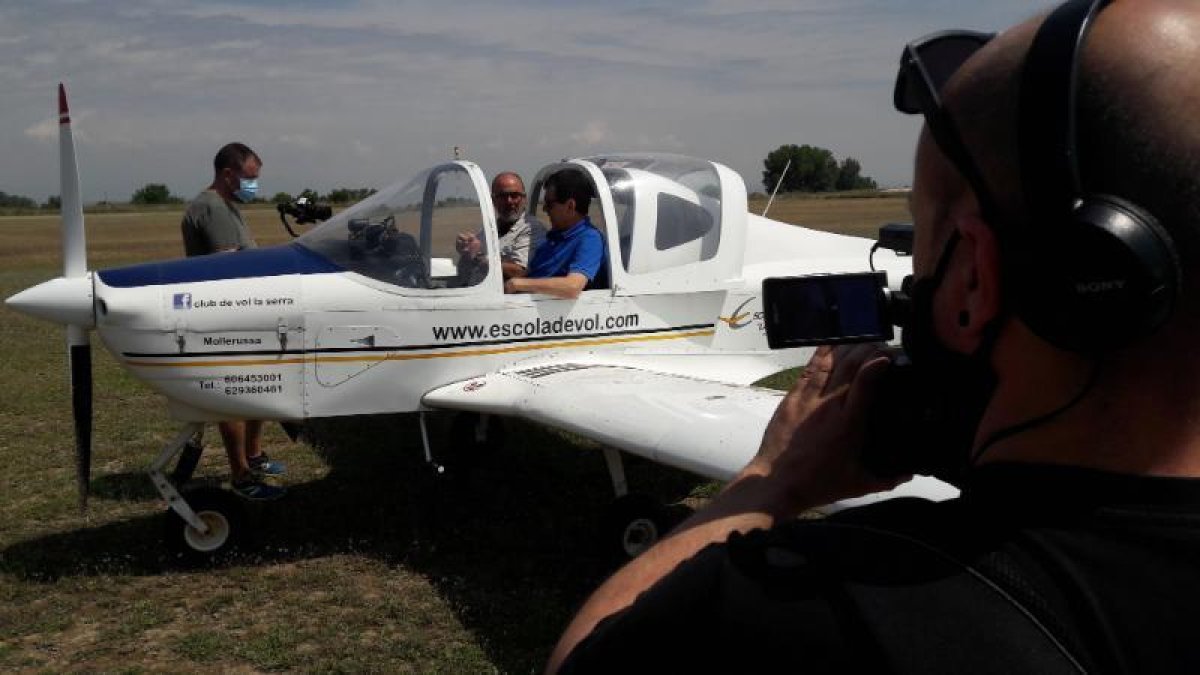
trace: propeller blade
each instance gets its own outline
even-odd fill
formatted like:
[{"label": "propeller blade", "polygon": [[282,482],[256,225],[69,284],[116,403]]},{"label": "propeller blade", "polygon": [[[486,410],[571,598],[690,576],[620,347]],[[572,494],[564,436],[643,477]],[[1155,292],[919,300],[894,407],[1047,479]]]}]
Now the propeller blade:
[{"label": "propeller blade", "polygon": [[[63,277],[68,279],[87,276],[86,243],[79,175],[65,85],[59,83],[58,94],[60,173],[63,261]],[[92,421],[92,392],[93,388],[90,345],[86,325],[72,324],[67,326],[67,338],[75,438],[76,477],[81,511],[86,509],[90,484]]]},{"label": "propeller blade", "polygon": [[70,116],[64,84],[60,83],[58,90],[60,174],[63,261],[64,267],[63,276],[68,278],[82,276],[87,273],[86,244],[80,182]]},{"label": "propeller blade", "polygon": [[90,488],[90,483],[93,389],[90,345],[86,331],[74,326],[69,327],[68,349],[75,441],[76,477],[81,511],[86,510]]}]

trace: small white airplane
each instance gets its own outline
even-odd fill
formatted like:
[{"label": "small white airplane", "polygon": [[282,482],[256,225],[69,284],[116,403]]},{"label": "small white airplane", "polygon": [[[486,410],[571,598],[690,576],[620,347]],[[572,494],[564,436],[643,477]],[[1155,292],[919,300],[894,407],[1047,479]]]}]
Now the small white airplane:
[{"label": "small white airplane", "polygon": [[[871,241],[805,229],[747,213],[747,189],[738,174],[715,162],[673,155],[615,154],[567,160],[544,167],[531,183],[529,210],[537,212],[543,179],[560,169],[576,168],[592,179],[596,195],[590,216],[606,237],[610,285],[570,300],[503,293],[497,231],[487,180],[479,167],[468,161],[449,161],[382,190],[282,246],[88,272],[78,174],[65,90],[59,85],[64,274],[7,299],[11,308],[67,326],[81,504],[86,503],[90,467],[91,385],[88,331],[94,330],[121,366],[168,397],[170,414],[185,425],[149,467],[149,476],[168,505],[176,542],[193,555],[215,554],[237,542],[240,502],[214,487],[182,492],[163,471],[207,422],[231,419],[299,420],[313,418],[444,409],[525,418],[602,442],[622,518],[613,543],[632,556],[654,542],[664,525],[662,508],[628,491],[619,450],[715,479],[728,480],[751,459],[782,393],[750,384],[808,359],[811,349],[768,350],[764,333],[760,282],[770,276],[864,271],[873,252]],[[457,273],[454,239],[460,232],[481,230],[491,259],[486,277],[464,280]],[[919,478],[893,492],[946,499],[956,490],[933,479]],[[884,249],[873,262],[897,282],[910,270],[909,259]],[[421,417],[426,460],[435,462]]]}]

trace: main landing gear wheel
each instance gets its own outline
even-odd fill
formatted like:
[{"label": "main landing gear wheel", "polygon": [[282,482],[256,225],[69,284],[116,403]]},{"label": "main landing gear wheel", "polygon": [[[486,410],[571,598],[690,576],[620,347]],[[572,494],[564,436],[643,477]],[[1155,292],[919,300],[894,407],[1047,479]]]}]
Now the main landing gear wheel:
[{"label": "main landing gear wheel", "polygon": [[652,497],[642,494],[627,494],[617,499],[610,505],[602,531],[605,547],[615,559],[625,561],[633,559],[651,547],[668,532],[672,524],[668,512],[660,502]]},{"label": "main landing gear wheel", "polygon": [[171,509],[167,510],[164,535],[169,548],[179,553],[190,562],[198,563],[211,560],[234,549],[243,540],[247,526],[245,508],[238,497],[228,491],[211,487],[203,487],[183,492],[182,496],[208,528],[208,532],[201,532],[189,525]]},{"label": "main landing gear wheel", "polygon": [[451,418],[444,448],[437,454],[437,458],[454,477],[465,476],[475,469],[481,462],[485,462],[504,449],[506,442],[506,430],[502,419],[496,416],[465,412],[459,412]]}]

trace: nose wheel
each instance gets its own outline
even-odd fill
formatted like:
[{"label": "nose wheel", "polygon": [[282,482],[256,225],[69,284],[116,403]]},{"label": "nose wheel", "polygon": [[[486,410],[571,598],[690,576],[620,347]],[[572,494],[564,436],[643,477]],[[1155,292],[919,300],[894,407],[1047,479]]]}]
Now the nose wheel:
[{"label": "nose wheel", "polygon": [[169,548],[193,563],[205,562],[233,550],[245,537],[247,526],[245,507],[239,498],[228,491],[211,487],[203,487],[183,492],[183,496],[204,528],[200,529],[187,522],[172,509],[166,511],[164,536]]},{"label": "nose wheel", "polygon": [[669,530],[672,524],[666,509],[659,501],[645,494],[627,494],[616,499],[610,506],[605,518],[603,532],[605,547],[613,559],[625,561],[635,558],[658,542]]}]

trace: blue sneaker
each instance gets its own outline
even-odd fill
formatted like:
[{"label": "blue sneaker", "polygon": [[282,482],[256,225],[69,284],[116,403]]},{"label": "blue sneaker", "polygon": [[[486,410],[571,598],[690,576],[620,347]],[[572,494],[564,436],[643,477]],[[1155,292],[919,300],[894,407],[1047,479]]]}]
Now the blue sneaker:
[{"label": "blue sneaker", "polygon": [[233,492],[239,496],[252,501],[271,501],[283,497],[287,491],[284,487],[268,485],[257,480],[249,479],[240,481],[233,481],[232,486]]},{"label": "blue sneaker", "polygon": [[280,461],[270,459],[266,453],[262,453],[256,456],[247,458],[250,471],[259,476],[281,476],[286,474],[286,464]]}]

